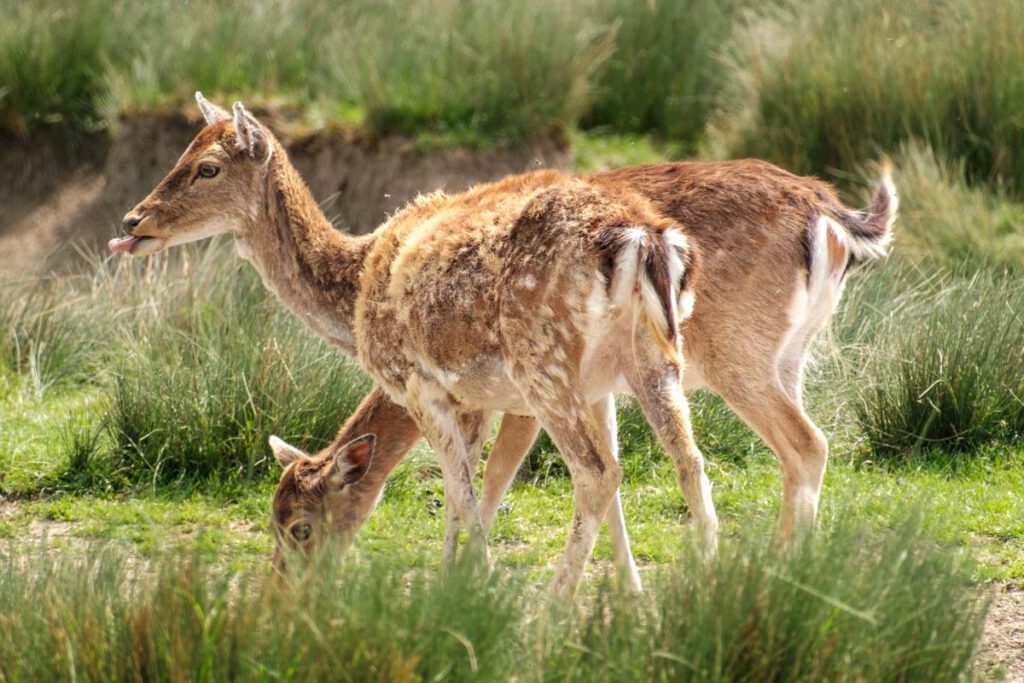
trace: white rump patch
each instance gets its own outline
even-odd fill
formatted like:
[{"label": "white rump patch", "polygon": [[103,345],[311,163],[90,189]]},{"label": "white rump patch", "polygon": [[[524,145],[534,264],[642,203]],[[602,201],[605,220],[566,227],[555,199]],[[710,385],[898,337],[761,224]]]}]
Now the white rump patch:
[{"label": "white rump patch", "polygon": [[796,285],[788,311],[790,325],[778,350],[778,364],[785,365],[793,363],[805,352],[812,338],[830,319],[841,297],[845,283],[844,275],[845,263],[832,267],[828,248],[829,233],[849,250],[850,237],[836,221],[824,216],[819,218],[810,236],[810,250],[811,270],[804,284],[802,276]]},{"label": "white rump patch", "polygon": [[668,264],[670,279],[673,287],[677,287],[681,279],[685,272],[685,265],[682,255],[688,251],[688,241],[685,235],[680,231],[676,229],[668,229],[663,234],[669,256]]},{"label": "white rump patch", "polygon": [[645,230],[638,227],[632,227],[624,230],[624,243],[616,256],[614,272],[614,285],[610,295],[612,300],[618,307],[626,308],[630,297],[630,293],[636,280],[639,264],[639,250],[646,236]]},{"label": "white rump patch", "polygon": [[679,298],[679,313],[680,321],[684,320],[690,317],[692,314],[695,302],[695,296],[692,290],[683,291]]}]

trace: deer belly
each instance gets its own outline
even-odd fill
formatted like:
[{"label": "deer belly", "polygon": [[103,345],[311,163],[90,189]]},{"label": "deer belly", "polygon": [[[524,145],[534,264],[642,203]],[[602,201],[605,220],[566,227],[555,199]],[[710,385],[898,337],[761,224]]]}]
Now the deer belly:
[{"label": "deer belly", "polygon": [[522,396],[508,377],[504,370],[504,365],[499,355],[489,354],[454,370],[443,371],[438,374],[439,382],[459,404],[468,408],[523,414],[527,409]]}]

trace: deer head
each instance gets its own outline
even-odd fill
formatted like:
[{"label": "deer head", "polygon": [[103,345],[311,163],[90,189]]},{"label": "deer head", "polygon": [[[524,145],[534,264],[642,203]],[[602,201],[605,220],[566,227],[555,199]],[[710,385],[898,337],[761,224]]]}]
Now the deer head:
[{"label": "deer head", "polygon": [[125,215],[121,225],[128,236],[112,239],[108,244],[110,250],[140,256],[155,254],[169,247],[226,233],[241,236],[248,221],[256,215],[260,200],[260,189],[266,185],[260,182],[278,145],[272,135],[239,103],[234,103],[232,114],[212,104],[197,91],[196,97],[206,124],[168,174],[148,196]]},{"label": "deer head", "polygon": [[[273,499],[272,523],[275,539],[274,565],[281,572],[285,567],[285,556],[296,551],[309,554],[332,534],[332,511],[354,509],[352,502],[345,499],[351,494],[351,487],[361,479],[369,467],[376,441],[374,434],[367,434],[339,447],[329,447],[313,457],[274,436],[270,437],[270,445],[275,457],[284,469]],[[344,544],[352,539],[341,539]]]}]

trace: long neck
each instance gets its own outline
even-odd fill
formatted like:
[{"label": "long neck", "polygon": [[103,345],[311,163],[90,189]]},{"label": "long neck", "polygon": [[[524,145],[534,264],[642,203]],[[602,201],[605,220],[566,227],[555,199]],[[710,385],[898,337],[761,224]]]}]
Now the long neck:
[{"label": "long neck", "polygon": [[268,288],[276,293],[287,306],[316,332],[348,353],[353,355],[352,318],[362,265],[373,239],[372,235],[352,237],[337,231],[322,213],[304,182],[289,161],[283,149],[278,147],[269,163],[263,205],[239,243],[241,253],[255,264]]}]

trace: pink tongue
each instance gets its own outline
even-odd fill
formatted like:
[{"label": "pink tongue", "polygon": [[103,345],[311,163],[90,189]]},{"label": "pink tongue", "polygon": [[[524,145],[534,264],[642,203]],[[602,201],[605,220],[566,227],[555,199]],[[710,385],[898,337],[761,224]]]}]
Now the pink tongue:
[{"label": "pink tongue", "polygon": [[130,237],[117,238],[111,239],[108,243],[108,249],[112,252],[126,252],[130,251],[131,247],[141,239],[140,237],[128,236]]}]

